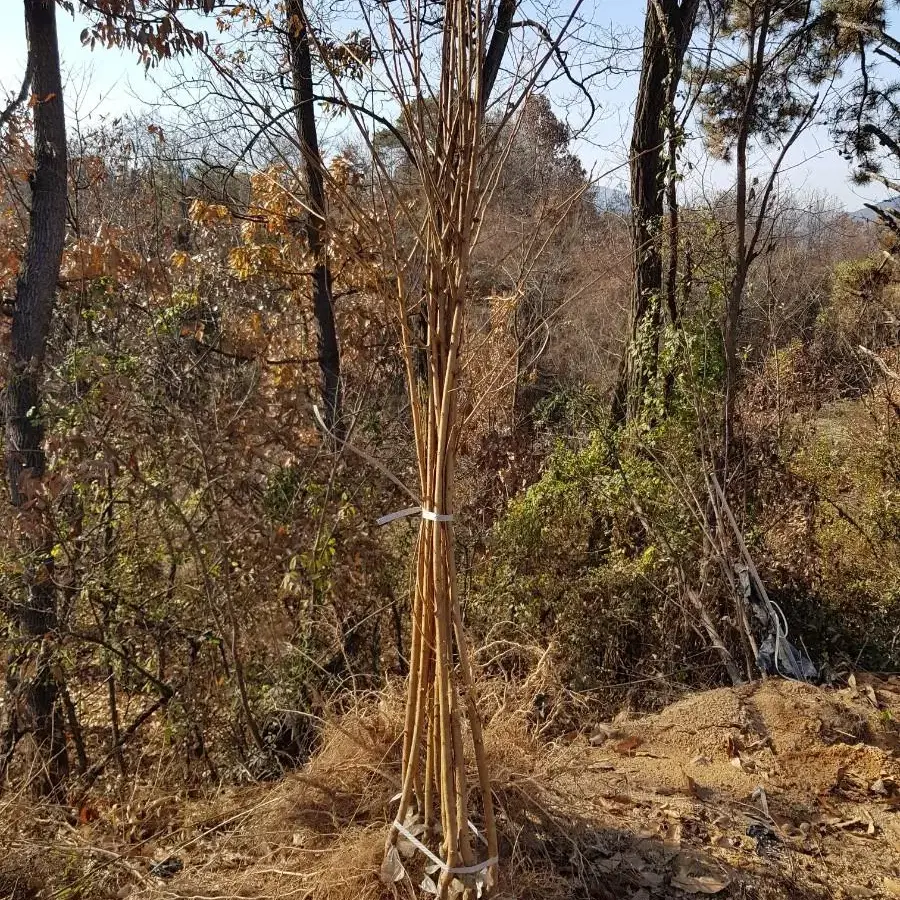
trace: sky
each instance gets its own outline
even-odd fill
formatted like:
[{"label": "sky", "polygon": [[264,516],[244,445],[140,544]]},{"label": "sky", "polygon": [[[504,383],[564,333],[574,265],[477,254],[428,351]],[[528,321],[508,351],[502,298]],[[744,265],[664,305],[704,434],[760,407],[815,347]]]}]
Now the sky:
[{"label": "sky", "polygon": [[[81,45],[80,34],[85,22],[59,11],[57,19],[64,70],[65,99],[70,120],[95,121],[102,115],[114,116],[139,111],[143,100],[154,101],[160,93],[153,81],[148,81],[132,53],[115,49],[96,48],[93,52]],[[587,169],[602,178],[600,182],[614,187],[627,185],[626,159],[631,117],[637,86],[636,75],[611,77],[593,92],[599,111],[593,123],[573,144]],[[862,188],[851,184],[849,164],[838,155],[824,126],[809,130],[795,146],[786,162],[785,181],[797,192],[829,196],[836,206],[855,211],[868,201],[885,199],[886,192],[872,185]],[[0,96],[16,93],[20,85],[26,57],[22,4],[16,0],[0,0],[0,7],[9,7],[0,30]],[[594,23],[632,30],[634,41],[639,43],[645,5],[639,0],[587,0]],[[689,158],[699,165],[691,174],[695,188],[702,190],[728,188],[732,177],[729,167],[709,162],[697,140],[689,150]],[[571,111],[577,123],[584,114],[583,105]]]}]

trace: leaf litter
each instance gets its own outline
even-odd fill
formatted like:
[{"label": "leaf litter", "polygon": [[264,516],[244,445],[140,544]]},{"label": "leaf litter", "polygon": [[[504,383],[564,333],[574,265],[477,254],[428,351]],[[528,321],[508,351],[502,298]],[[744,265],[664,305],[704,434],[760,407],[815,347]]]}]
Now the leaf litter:
[{"label": "leaf litter", "polygon": [[[855,688],[832,690],[778,680],[690,695],[655,714],[616,723],[616,733],[601,740],[602,730],[587,720],[580,734],[549,741],[536,734],[528,716],[531,697],[514,695],[508,685],[481,684],[486,723],[485,735],[500,813],[501,864],[495,898],[528,900],[663,900],[693,897],[818,900],[859,897],[900,898],[900,729],[900,680],[857,675]],[[385,856],[385,838],[396,807],[402,725],[402,684],[347,710],[325,725],[319,751],[305,768],[275,783],[229,788],[212,797],[172,806],[170,825],[145,844],[129,847],[108,823],[101,808],[91,821],[66,830],[65,859],[81,858],[96,879],[80,883],[85,897],[175,900],[189,897],[332,900],[381,900],[430,896],[439,873],[407,840]],[[184,861],[183,868],[167,881],[144,877],[159,860],[174,856]],[[44,895],[59,889],[48,861]],[[422,839],[421,825],[411,819],[405,825]],[[91,853],[103,846],[102,865]],[[228,827],[210,827],[210,821],[229,822]]]}]

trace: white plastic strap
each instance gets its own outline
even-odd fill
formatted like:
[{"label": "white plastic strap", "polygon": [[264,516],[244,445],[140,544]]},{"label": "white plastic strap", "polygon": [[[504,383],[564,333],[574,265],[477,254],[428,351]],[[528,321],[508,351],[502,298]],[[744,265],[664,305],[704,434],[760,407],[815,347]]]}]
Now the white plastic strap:
[{"label": "white plastic strap", "polygon": [[[478,828],[474,824],[471,820],[467,820],[467,825],[480,842],[486,846],[488,844],[487,840]],[[402,795],[402,792],[398,792],[392,797],[391,797],[389,802],[393,803],[401,799]]]},{"label": "white plastic strap", "polygon": [[469,866],[451,867],[430,850],[405,827],[399,821],[395,820],[392,825],[401,835],[442,870],[455,875],[477,874],[497,864],[499,859],[495,856],[483,862]]},{"label": "white plastic strap", "polygon": [[426,520],[436,522],[451,522],[454,518],[452,514],[439,514],[432,510],[426,509],[419,506],[411,506],[395,512],[382,516],[375,521],[377,525],[382,526],[398,519],[415,515],[419,515]]},{"label": "white plastic strap", "polygon": [[421,512],[421,517],[426,520],[436,522],[451,522],[454,518],[452,514],[439,514],[432,510],[422,509]]},{"label": "white plastic strap", "polygon": [[411,506],[392,513],[381,516],[376,521],[377,526],[382,526],[398,519],[416,515],[421,513],[421,507],[417,506]]}]

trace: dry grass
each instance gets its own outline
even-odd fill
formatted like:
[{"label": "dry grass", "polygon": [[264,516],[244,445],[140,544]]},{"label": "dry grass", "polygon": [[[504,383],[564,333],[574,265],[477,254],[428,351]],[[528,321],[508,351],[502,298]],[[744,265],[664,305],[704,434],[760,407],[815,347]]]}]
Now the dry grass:
[{"label": "dry grass", "polygon": [[[900,682],[871,680],[838,692],[778,681],[693,695],[653,716],[607,723],[592,747],[584,734],[549,741],[540,733],[551,717],[535,716],[535,695],[564,703],[545,661],[532,678],[516,685],[495,681],[481,683],[486,747],[494,781],[502,859],[498,896],[531,900],[682,897],[684,889],[717,889],[719,897],[767,898],[897,897],[900,893],[900,768],[897,756],[900,746]],[[72,826],[58,810],[37,809],[20,800],[6,801],[0,835],[13,869],[35,881],[9,882],[10,865],[0,869],[0,897],[171,900],[214,898],[361,900],[415,897],[425,864],[417,854],[405,860],[410,879],[385,887],[377,876],[399,785],[403,685],[391,684],[381,694],[364,696],[323,725],[321,747],[308,766],[276,783],[225,789],[212,796],[157,807],[151,835],[127,832],[109,808],[90,823]],[[167,881],[150,875],[150,865],[173,855],[183,863],[183,870]],[[152,808],[151,796],[135,799]]]}]

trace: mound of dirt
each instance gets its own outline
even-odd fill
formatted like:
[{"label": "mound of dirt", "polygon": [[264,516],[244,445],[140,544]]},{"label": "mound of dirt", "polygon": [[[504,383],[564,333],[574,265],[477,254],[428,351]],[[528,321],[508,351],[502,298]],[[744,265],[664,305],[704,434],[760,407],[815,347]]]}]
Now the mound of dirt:
[{"label": "mound of dirt", "polygon": [[[635,833],[643,831],[677,850],[668,889],[648,890],[648,896],[681,896],[677,889],[696,894],[717,892],[723,897],[796,898],[900,898],[900,717],[900,681],[872,680],[841,691],[828,691],[800,683],[771,680],[735,690],[723,689],[689,697],[655,715],[598,730],[592,756],[611,768],[589,786],[579,778],[578,790],[611,800],[608,815],[627,823]],[[677,861],[687,851],[696,867],[699,853],[710,881],[678,880]]]},{"label": "mound of dirt", "polygon": [[[493,773],[502,839],[499,897],[541,900],[603,898],[633,900],[711,896],[750,899],[900,898],[900,679],[860,679],[839,692],[778,680],[693,695],[651,716],[598,725],[590,732],[547,743],[529,720],[530,699],[485,684],[486,738]],[[414,854],[402,861],[410,878],[385,888],[378,875],[399,778],[402,698],[395,688],[325,726],[321,748],[305,769],[272,784],[230,789],[207,801],[193,800],[172,807],[167,827],[137,841],[123,841],[105,813],[66,832],[67,852],[92,861],[74,896],[170,900],[174,898],[311,898],[315,900],[371,900],[419,895],[425,862]]]}]

